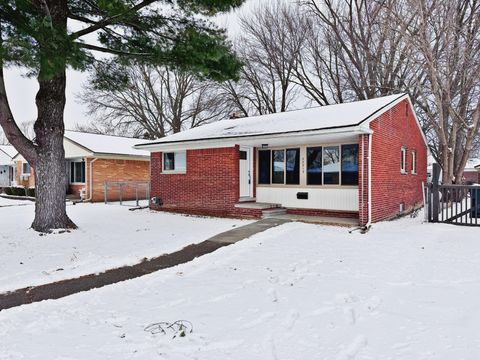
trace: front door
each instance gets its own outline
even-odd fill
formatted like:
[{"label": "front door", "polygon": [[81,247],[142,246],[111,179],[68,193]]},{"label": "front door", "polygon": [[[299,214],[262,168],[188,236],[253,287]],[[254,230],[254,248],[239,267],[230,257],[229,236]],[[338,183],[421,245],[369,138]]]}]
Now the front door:
[{"label": "front door", "polygon": [[252,151],[253,151],[251,147],[240,147],[240,197],[252,197]]}]

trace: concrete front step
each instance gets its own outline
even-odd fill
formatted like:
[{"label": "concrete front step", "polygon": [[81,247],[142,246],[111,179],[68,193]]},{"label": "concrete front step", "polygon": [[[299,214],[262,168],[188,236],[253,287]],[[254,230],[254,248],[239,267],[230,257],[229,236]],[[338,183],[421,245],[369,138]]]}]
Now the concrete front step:
[{"label": "concrete front step", "polygon": [[262,218],[272,218],[277,216],[286,215],[287,213],[287,209],[283,208],[276,208],[272,209],[267,209],[262,211]]},{"label": "concrete front step", "polygon": [[242,203],[237,203],[235,206],[236,208],[245,209],[263,210],[267,209],[278,208],[282,206],[279,204],[268,203],[252,202],[240,202]]}]

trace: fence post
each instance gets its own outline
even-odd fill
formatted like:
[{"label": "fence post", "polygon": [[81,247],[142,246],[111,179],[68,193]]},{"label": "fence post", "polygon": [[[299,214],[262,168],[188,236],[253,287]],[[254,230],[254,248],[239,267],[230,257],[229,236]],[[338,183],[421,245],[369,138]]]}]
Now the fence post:
[{"label": "fence post", "polygon": [[135,187],[136,199],[136,205],[138,208],[139,204],[138,191],[138,185],[137,183]]},{"label": "fence post", "polygon": [[107,182],[104,182],[104,203],[107,204],[108,194],[108,186]]},{"label": "fence post", "polygon": [[432,188],[431,186],[432,194],[432,221],[434,222],[438,222],[439,218],[439,205],[440,201],[439,194],[440,167],[438,163],[434,163],[432,169],[433,170],[432,177]]},{"label": "fence post", "polygon": [[123,204],[122,199],[123,199],[122,194],[123,196],[123,183],[119,183],[119,189],[120,205],[122,205]]}]

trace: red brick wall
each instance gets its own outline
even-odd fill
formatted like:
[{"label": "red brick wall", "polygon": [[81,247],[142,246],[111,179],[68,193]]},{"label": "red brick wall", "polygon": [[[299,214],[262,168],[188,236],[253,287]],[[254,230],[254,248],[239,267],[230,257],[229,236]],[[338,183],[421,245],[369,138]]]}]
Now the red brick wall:
[{"label": "red brick wall", "polygon": [[34,187],[35,185],[35,172],[33,168],[34,167],[31,167],[30,174],[30,176],[24,180],[22,180],[22,170],[23,162],[21,161],[16,161],[16,171],[15,180],[17,184],[17,186],[24,187]]},{"label": "red brick wall", "polygon": [[239,196],[239,146],[234,147],[193,150],[187,150],[186,174],[162,174],[162,153],[152,153],[151,160],[152,195],[161,198],[164,206],[154,208],[161,210],[185,212],[196,214],[220,216],[235,216],[239,211],[233,206],[238,202]]},{"label": "red brick wall", "polygon": [[463,176],[464,178],[464,182],[480,183],[480,172],[476,171],[465,171]]},{"label": "red brick wall", "polygon": [[[411,107],[406,99],[370,123],[370,128],[374,131],[372,142],[372,221],[376,222],[394,217],[400,213],[400,204],[404,202],[406,211],[423,202],[422,189],[422,181],[426,183],[427,153],[427,148],[423,140],[421,132],[416,122]],[[360,223],[365,224],[368,218],[367,205],[367,167],[364,166],[364,175],[360,169]],[[362,153],[362,142],[365,142],[363,162],[360,156],[360,167],[367,165],[368,147],[368,137],[363,135],[360,139],[360,154]],[[401,160],[401,150],[402,146],[407,148],[406,174],[401,174],[400,170]],[[416,162],[417,174],[412,174],[412,151],[416,151]]]},{"label": "red brick wall", "polygon": [[[93,196],[92,201],[97,202],[104,201],[104,186],[105,182],[120,181],[135,181],[150,182],[150,161],[114,159],[99,159],[93,162]],[[86,198],[90,198],[90,168],[93,158],[86,158],[86,190],[87,188]],[[132,200],[136,197],[134,187],[128,186],[123,189],[122,200]],[[119,192],[120,188],[116,187],[109,190],[109,201],[119,201],[120,197]],[[139,189],[139,198],[146,199],[145,190]]]}]

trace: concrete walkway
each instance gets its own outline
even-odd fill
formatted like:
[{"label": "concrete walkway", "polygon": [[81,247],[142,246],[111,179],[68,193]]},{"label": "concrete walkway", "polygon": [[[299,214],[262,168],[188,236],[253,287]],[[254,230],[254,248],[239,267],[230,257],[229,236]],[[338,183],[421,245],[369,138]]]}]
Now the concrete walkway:
[{"label": "concrete walkway", "polygon": [[164,269],[185,263],[203,255],[211,253],[218,249],[235,243],[271,228],[281,225],[290,221],[281,219],[264,219],[248,225],[230,230],[215,236],[198,244],[193,244],[173,253],[165,254],[155,258],[149,259],[135,265],[122,267],[113,269],[97,274],[91,274],[72,279],[65,280],[53,283],[19,289],[11,292],[0,294],[0,311],[10,308],[18,306],[50,299],[57,299],[77,293],[132,279]]}]

